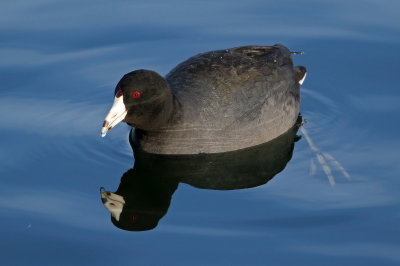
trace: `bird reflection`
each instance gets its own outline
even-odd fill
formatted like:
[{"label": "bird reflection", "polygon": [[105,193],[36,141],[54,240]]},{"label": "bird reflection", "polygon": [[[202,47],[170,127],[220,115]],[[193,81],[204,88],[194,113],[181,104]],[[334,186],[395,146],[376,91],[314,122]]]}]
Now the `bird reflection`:
[{"label": "bird reflection", "polygon": [[180,182],[188,184],[198,188],[221,190],[229,190],[255,187],[266,183],[285,168],[292,156],[294,144],[299,138],[296,134],[302,122],[300,115],[296,124],[284,134],[266,143],[253,147],[225,153],[189,155],[164,155],[150,154],[134,148],[135,163],[133,168],[123,174],[120,185],[114,193],[100,189],[101,198],[104,205],[111,213],[111,221],[117,227],[124,230],[135,231],[151,230],[156,227],[160,219],[167,213],[172,197]]}]

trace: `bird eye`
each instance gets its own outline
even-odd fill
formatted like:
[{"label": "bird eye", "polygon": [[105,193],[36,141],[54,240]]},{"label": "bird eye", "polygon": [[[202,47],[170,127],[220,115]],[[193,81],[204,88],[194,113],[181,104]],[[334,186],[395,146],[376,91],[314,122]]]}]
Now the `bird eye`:
[{"label": "bird eye", "polygon": [[139,98],[140,96],[140,92],[137,91],[133,93],[133,97],[135,98]]}]

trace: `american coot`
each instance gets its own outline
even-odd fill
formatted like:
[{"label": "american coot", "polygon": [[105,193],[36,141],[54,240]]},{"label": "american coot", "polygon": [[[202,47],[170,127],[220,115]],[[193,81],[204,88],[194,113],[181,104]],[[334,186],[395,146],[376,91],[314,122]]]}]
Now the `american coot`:
[{"label": "american coot", "polygon": [[273,46],[246,46],[208,52],[196,55],[181,63],[168,73],[165,78],[151,70],[137,70],[124,75],[115,88],[114,104],[105,119],[101,133],[103,137],[113,127],[121,121],[123,121],[135,128],[131,137],[135,146],[149,153],[162,154],[189,154],[226,152],[245,148],[264,143],[284,133],[294,125],[298,116],[300,107],[300,86],[306,76],[306,69],[300,66],[293,67],[291,53],[285,46],[278,44]]}]

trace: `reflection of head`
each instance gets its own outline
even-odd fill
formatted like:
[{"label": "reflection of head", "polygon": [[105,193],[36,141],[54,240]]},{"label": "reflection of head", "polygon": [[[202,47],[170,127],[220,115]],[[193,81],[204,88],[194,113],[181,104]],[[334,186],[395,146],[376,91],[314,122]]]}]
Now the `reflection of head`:
[{"label": "reflection of head", "polygon": [[173,192],[177,189],[178,182],[171,179],[168,179],[153,175],[148,170],[135,168],[129,170],[122,176],[120,185],[115,193],[111,193],[111,195],[118,195],[122,197],[125,202],[119,215],[112,215],[111,219],[114,225],[121,229],[132,231],[137,231],[150,230],[157,226],[158,222],[166,213],[170,204],[171,199]]}]

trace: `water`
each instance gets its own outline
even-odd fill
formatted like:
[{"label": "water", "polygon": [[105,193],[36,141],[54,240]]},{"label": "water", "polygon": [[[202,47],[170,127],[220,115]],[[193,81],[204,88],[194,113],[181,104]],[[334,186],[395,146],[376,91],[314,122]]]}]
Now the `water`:
[{"label": "water", "polygon": [[[400,5],[397,1],[332,1],[328,3],[311,1],[201,1],[151,1],[141,2],[119,1],[12,1],[5,0],[0,6],[0,111],[1,133],[0,163],[1,255],[3,265],[104,265],[108,264],[169,265],[207,264],[222,265],[397,265],[400,261],[399,201],[399,128],[400,100],[397,77],[400,56],[398,52],[400,26],[397,11]],[[306,52],[303,56],[294,56],[294,64],[307,66],[308,75],[302,89],[302,115],[307,122],[304,126],[317,149],[311,149],[305,137],[295,144],[293,156],[285,169],[265,185],[248,189],[225,191],[198,189],[181,182],[173,195],[168,212],[153,231],[130,232],[117,229],[110,221],[110,215],[101,203],[98,190],[101,185],[115,192],[122,176],[134,164],[128,140],[129,126],[117,125],[104,140],[99,137],[102,122],[112,103],[114,86],[123,74],[137,68],[153,69],[164,75],[178,63],[196,53],[248,44],[269,44],[282,43],[293,50]],[[335,186],[331,185],[316,156],[327,154],[334,157],[350,175],[350,180],[328,160]]]}]

